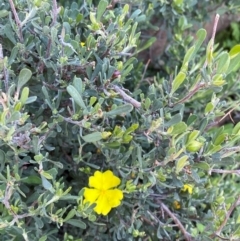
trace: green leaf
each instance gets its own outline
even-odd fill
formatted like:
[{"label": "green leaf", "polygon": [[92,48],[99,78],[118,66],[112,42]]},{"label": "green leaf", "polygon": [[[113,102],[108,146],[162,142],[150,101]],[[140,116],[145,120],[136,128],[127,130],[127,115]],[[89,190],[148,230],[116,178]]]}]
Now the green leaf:
[{"label": "green leaf", "polygon": [[21,70],[18,78],[18,81],[17,88],[19,92],[22,87],[24,85],[29,81],[32,75],[32,72],[28,69],[25,68]]},{"label": "green leaf", "polygon": [[186,74],[182,71],[180,71],[174,79],[173,81],[171,93],[172,94],[178,89],[185,79],[186,78]]},{"label": "green leaf", "polygon": [[217,74],[221,74],[226,72],[229,66],[230,62],[230,58],[228,53],[227,52],[223,52],[219,58],[217,62],[217,68],[216,72]]},{"label": "green leaf", "polygon": [[156,37],[152,37],[146,41],[143,45],[144,46],[141,46],[138,50],[137,48],[137,53],[139,53],[144,50],[152,46],[153,44],[157,39]]},{"label": "green leaf", "polygon": [[198,136],[200,132],[198,130],[194,130],[189,134],[188,139],[188,143],[196,139]]},{"label": "green leaf", "polygon": [[41,184],[41,178],[39,176],[33,175],[28,176],[27,178],[23,178],[21,181],[21,182],[33,185],[36,185]]},{"label": "green leaf", "polygon": [[209,113],[214,109],[214,105],[210,102],[206,105],[204,112],[205,114]]},{"label": "green leaf", "polygon": [[240,55],[240,44],[239,44],[237,45],[236,45],[230,50],[229,55],[231,59],[235,58],[239,53]]},{"label": "green leaf", "polygon": [[48,190],[52,192],[53,188],[52,184],[43,176],[41,174],[42,183],[43,187],[47,190]]},{"label": "green leaf", "polygon": [[82,221],[78,219],[72,219],[65,222],[71,225],[82,229],[86,229],[86,224]]},{"label": "green leaf", "polygon": [[224,142],[227,135],[227,133],[223,133],[218,136],[216,138],[213,143],[215,145],[219,145],[223,143]]},{"label": "green leaf", "polygon": [[197,162],[199,163],[194,163],[193,167],[195,168],[195,167],[202,170],[208,171],[210,168],[209,164],[205,162]]},{"label": "green leaf", "polygon": [[106,117],[118,115],[124,115],[132,111],[133,110],[133,106],[130,104],[124,104],[126,105],[119,106],[112,110],[108,112],[104,112],[104,114]]},{"label": "green leaf", "polygon": [[67,88],[67,92],[70,94],[73,99],[81,108],[86,109],[85,103],[84,102],[80,94],[74,86],[70,85]]},{"label": "green leaf", "polygon": [[71,209],[69,213],[67,215],[63,221],[65,222],[74,217],[76,213],[75,209]]},{"label": "green leaf", "polygon": [[19,47],[17,46],[16,46],[11,50],[11,54],[8,60],[9,67],[10,65],[11,67],[11,65],[14,61],[19,51]]},{"label": "green leaf", "polygon": [[29,88],[28,87],[24,87],[21,93],[20,101],[23,106],[26,102],[28,98],[29,94]]},{"label": "green leaf", "polygon": [[82,94],[83,92],[83,84],[82,79],[75,76],[74,75],[73,84],[74,88],[75,87],[79,94]]},{"label": "green leaf", "polygon": [[9,11],[5,10],[1,10],[0,13],[0,18],[3,18],[9,15]]},{"label": "green leaf", "polygon": [[186,54],[185,55],[182,66],[186,65],[186,63],[187,65],[189,61],[190,61],[195,49],[195,46],[193,46],[189,49],[188,49]]},{"label": "green leaf", "polygon": [[164,125],[167,127],[172,126],[180,122],[181,120],[182,122],[182,115],[181,114],[177,114],[173,116],[170,121],[169,121]]},{"label": "green leaf", "polygon": [[41,241],[46,241],[48,237],[49,236],[45,235],[43,236],[38,240]]},{"label": "green leaf", "polygon": [[207,46],[206,53],[206,60],[208,65],[212,63],[213,57],[213,43],[214,45],[213,39],[211,39],[208,44]]},{"label": "green leaf", "polygon": [[186,160],[188,160],[188,156],[186,155],[183,156],[179,159],[177,160],[176,167],[176,173],[178,174],[184,167],[185,166],[189,164],[190,163]]},{"label": "green leaf", "polygon": [[171,135],[174,135],[183,133],[185,130],[186,132],[187,126],[185,122],[180,122],[176,124],[175,125],[170,127],[169,129],[171,129],[167,132]]},{"label": "green leaf", "polygon": [[237,56],[231,59],[228,70],[227,70],[226,74],[228,74],[235,71],[239,68],[240,64],[240,54],[237,55]]},{"label": "green leaf", "polygon": [[82,136],[82,139],[86,142],[94,142],[98,141],[102,139],[102,133],[100,132],[95,132],[84,136]]},{"label": "green leaf", "polygon": [[100,20],[108,5],[108,2],[105,0],[101,0],[98,5],[97,10],[97,21],[101,21]]},{"label": "green leaf", "polygon": [[207,35],[207,33],[205,29],[199,29],[196,34],[197,38],[197,40],[194,46],[195,46],[195,48],[194,52],[191,57],[190,60],[194,57],[201,46]]}]

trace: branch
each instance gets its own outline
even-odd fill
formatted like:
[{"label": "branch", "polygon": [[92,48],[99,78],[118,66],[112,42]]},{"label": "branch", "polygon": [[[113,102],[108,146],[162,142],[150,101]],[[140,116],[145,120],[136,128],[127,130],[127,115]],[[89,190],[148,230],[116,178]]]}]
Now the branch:
[{"label": "branch", "polygon": [[57,5],[57,1],[55,0],[53,0],[53,6],[52,10],[53,16],[53,20],[51,26],[54,26],[56,23],[58,12]]},{"label": "branch", "polygon": [[228,174],[233,174],[240,175],[240,170],[229,170],[215,169],[210,169],[208,173],[210,175],[213,173],[211,172],[215,173]]},{"label": "branch", "polygon": [[188,93],[185,97],[173,104],[173,105],[177,105],[176,104],[185,102],[191,98],[199,89],[201,89],[207,85],[203,82],[201,82],[195,86],[193,90]]},{"label": "branch", "polygon": [[226,214],[226,216],[224,220],[216,232],[211,235],[211,238],[218,237],[219,237],[222,231],[222,230],[226,224],[229,218],[236,207],[240,205],[240,194],[237,199],[232,205],[229,210]]},{"label": "branch", "polygon": [[120,95],[121,95],[124,100],[132,104],[134,107],[139,108],[141,107],[141,103],[136,100],[130,96],[125,93],[121,88],[115,85],[113,85],[114,90]]},{"label": "branch", "polygon": [[9,0],[9,1],[11,8],[12,11],[17,25],[18,27],[18,33],[21,44],[22,43],[24,42],[22,33],[22,29],[21,22],[19,18],[14,5],[13,0]]},{"label": "branch", "polygon": [[173,219],[174,223],[176,224],[183,234],[183,237],[184,235],[186,241],[192,241],[192,239],[191,235],[187,232],[182,224],[179,220],[169,209],[164,203],[159,200],[158,201],[161,206],[161,207],[168,215],[169,216]]}]

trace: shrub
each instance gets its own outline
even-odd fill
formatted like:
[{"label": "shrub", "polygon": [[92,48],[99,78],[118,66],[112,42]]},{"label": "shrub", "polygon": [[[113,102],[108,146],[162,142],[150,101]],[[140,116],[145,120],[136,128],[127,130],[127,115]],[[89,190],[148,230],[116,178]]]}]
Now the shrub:
[{"label": "shrub", "polygon": [[[238,162],[240,123],[230,123],[232,111],[237,119],[239,85],[236,80],[239,76],[240,46],[235,44],[228,52],[214,46],[214,33],[208,44],[204,43],[207,33],[205,29],[199,29],[194,37],[185,38],[185,29],[190,27],[189,23],[206,17],[207,12],[203,9],[201,17],[194,18],[194,7],[197,1],[140,1],[112,6],[105,0],[95,2],[85,1],[59,7],[55,0],[15,1],[2,2],[0,13],[1,37],[0,59],[1,63],[0,123],[1,147],[0,151],[1,207],[0,232],[3,240],[62,240],[66,241],[109,240],[198,240],[239,239],[239,215]],[[167,64],[160,73],[148,72],[138,54],[151,46],[155,38],[143,39],[139,31],[154,25],[149,22],[160,11],[166,18],[173,35],[170,56],[174,56],[174,67],[165,56]],[[207,5],[207,0],[200,3]]]}]

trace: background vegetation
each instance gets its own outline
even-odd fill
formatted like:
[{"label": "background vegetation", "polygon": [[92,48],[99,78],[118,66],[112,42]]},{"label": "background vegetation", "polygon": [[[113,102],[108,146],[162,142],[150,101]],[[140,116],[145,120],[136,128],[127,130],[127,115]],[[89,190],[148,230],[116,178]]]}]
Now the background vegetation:
[{"label": "background vegetation", "polygon": [[[233,16],[238,20],[240,1],[179,0],[115,1],[109,2],[105,0],[98,1],[84,0],[74,1],[36,0],[0,0],[0,75],[1,81],[0,106],[0,228],[1,240],[49,241],[136,240],[148,241],[163,240],[236,240],[240,239],[239,144],[240,133],[239,114],[239,97],[240,91],[239,78],[240,52],[238,23],[231,24],[233,39],[218,43],[223,37],[215,38],[215,28],[225,15]],[[97,170],[102,171],[111,170],[121,181],[120,188],[124,196],[120,206],[116,207],[106,216],[96,214],[92,205],[83,201],[84,187],[88,187],[88,179]],[[203,27],[216,16],[214,23],[207,32]]]}]

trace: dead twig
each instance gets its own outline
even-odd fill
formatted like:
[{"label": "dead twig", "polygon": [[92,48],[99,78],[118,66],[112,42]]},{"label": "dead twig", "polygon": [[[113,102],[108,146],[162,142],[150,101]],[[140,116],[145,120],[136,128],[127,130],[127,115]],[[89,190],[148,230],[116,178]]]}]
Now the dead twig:
[{"label": "dead twig", "polygon": [[121,95],[124,100],[132,104],[134,107],[139,108],[141,107],[141,103],[136,100],[130,96],[125,93],[121,88],[115,85],[113,85],[114,90],[120,95]]},{"label": "dead twig", "polygon": [[176,224],[183,234],[183,237],[184,235],[186,241],[193,241],[192,237],[191,236],[186,230],[182,224],[179,220],[170,210],[164,203],[159,200],[158,199],[158,203],[161,205],[161,209],[162,208],[164,212],[166,212],[168,216],[172,218],[175,224]]}]

